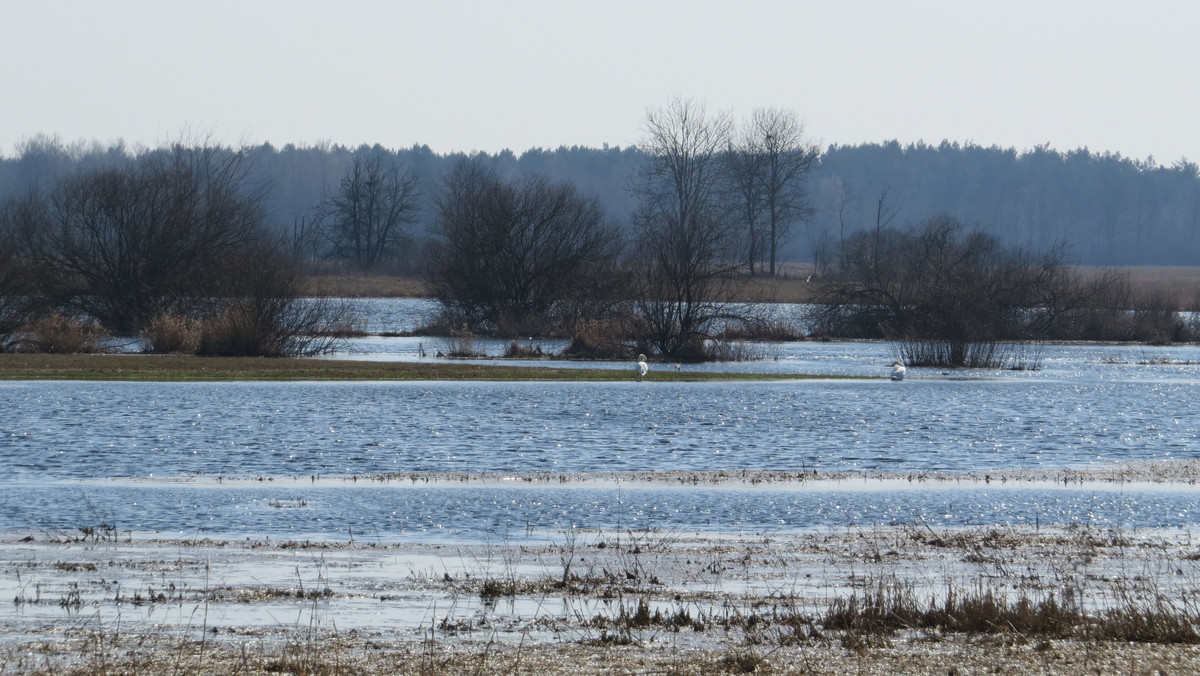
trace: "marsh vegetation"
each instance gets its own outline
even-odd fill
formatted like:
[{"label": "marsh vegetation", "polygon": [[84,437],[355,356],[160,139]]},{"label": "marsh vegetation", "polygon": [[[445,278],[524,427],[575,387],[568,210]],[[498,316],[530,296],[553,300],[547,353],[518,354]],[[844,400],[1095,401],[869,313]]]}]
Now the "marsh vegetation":
[{"label": "marsh vegetation", "polygon": [[[442,546],[340,542],[105,539],[79,550],[80,535],[44,533],[6,545],[3,566],[17,573],[11,611],[45,618],[41,629],[9,634],[0,647],[6,674],[232,673],[379,674],[559,673],[567,659],[577,674],[652,669],[670,673],[838,673],[851,663],[858,673],[886,674],[903,662],[905,673],[942,674],[989,668],[1069,674],[1104,672],[1131,662],[1174,670],[1195,668],[1200,610],[1195,604],[1200,558],[1188,538],[1168,533],[1086,528],[935,528],[916,526],[836,529],[803,535],[703,535],[682,530],[564,531],[519,542]],[[167,559],[152,553],[166,544],[174,551]]]}]

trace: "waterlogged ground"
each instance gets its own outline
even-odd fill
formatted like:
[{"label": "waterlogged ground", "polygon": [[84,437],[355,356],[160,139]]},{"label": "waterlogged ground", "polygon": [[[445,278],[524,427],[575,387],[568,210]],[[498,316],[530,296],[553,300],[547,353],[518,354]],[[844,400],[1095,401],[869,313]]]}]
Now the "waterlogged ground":
[{"label": "waterlogged ground", "polygon": [[14,600],[0,624],[0,663],[14,673],[59,673],[73,663],[83,673],[223,673],[251,671],[386,673],[557,673],[568,667],[582,673],[644,673],[645,669],[683,673],[744,672],[739,664],[779,673],[836,673],[854,663],[856,673],[984,673],[983,668],[1045,673],[1185,673],[1200,667],[1200,652],[1169,642],[1104,641],[996,631],[972,639],[930,630],[867,635],[827,628],[837,604],[882,594],[910,597],[935,606],[956,595],[1081,606],[1096,618],[1113,609],[1170,607],[1193,614],[1200,589],[1200,545],[1184,530],[1087,528],[940,528],[903,526],[823,529],[807,533],[705,533],[659,530],[575,531],[496,542],[447,544],[150,538],[119,532],[59,532],[2,541],[0,595]]},{"label": "waterlogged ground", "polygon": [[[973,673],[1010,657],[1012,670],[1067,674],[1157,664],[1169,672],[1195,670],[1197,657],[1185,647],[1014,637],[992,643],[910,632],[860,646],[819,627],[830,606],[883,584],[930,598],[956,588],[1083,600],[1095,614],[1135,598],[1197,613],[1200,495],[1195,486],[1200,449],[1200,349],[1054,345],[1034,354],[1040,370],[964,372],[912,368],[904,382],[887,381],[888,345],[850,343],[758,345],[763,360],[680,368],[871,376],[867,380],[692,383],[634,382],[631,364],[628,383],[0,383],[0,668],[0,672],[31,673],[72,662],[108,674],[123,654],[128,673],[168,670],[157,659],[185,655],[216,673],[284,671],[285,651],[355,660],[362,673],[542,672],[566,659],[619,673],[740,671],[736,658],[760,658],[775,672],[839,673],[850,659],[863,672]],[[354,342],[345,358],[434,361],[438,346],[425,339],[371,337]]]}]

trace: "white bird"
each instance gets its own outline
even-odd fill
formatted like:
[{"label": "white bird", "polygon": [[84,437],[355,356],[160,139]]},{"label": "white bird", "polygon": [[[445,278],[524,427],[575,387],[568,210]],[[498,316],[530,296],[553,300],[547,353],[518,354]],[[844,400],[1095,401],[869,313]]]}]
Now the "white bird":
[{"label": "white bird", "polygon": [[892,365],[892,371],[890,377],[891,380],[898,381],[903,380],[906,374],[906,368],[903,363],[897,360]]},{"label": "white bird", "polygon": [[640,382],[645,377],[648,372],[648,365],[646,361],[646,357],[643,353],[638,355],[637,370],[637,378]]}]

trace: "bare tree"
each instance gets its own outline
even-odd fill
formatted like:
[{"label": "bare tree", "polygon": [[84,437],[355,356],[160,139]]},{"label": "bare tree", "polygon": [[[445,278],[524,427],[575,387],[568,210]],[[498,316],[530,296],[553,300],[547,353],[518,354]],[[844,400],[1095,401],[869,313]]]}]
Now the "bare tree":
[{"label": "bare tree", "polygon": [[19,244],[18,227],[22,224],[32,224],[42,220],[43,213],[37,193],[32,191],[24,195],[13,196],[0,203],[0,352],[8,351],[18,329],[31,314],[35,303],[36,276],[31,268],[28,257]]},{"label": "bare tree", "polygon": [[452,316],[468,324],[473,331],[500,333],[554,331],[565,303],[578,310],[579,302],[605,300],[613,295],[611,268],[620,253],[620,238],[595,198],[584,198],[571,184],[554,184],[539,176],[528,176],[510,183],[500,180],[492,169],[477,160],[462,160],[449,172],[437,201],[436,225],[438,237],[432,259],[432,281],[438,297]]},{"label": "bare tree", "polygon": [[743,267],[738,250],[741,240],[728,212],[728,203],[722,199],[722,161],[729,144],[732,125],[727,115],[708,116],[702,103],[677,99],[663,108],[648,110],[645,124],[647,135],[642,148],[650,157],[634,188],[639,204],[634,218],[639,237],[637,257],[642,281],[638,299],[639,319],[643,324],[639,339],[661,355],[682,359],[703,359],[706,339],[719,320],[730,317],[731,275]]},{"label": "bare tree", "polygon": [[756,109],[752,117],[752,129],[764,158],[763,182],[762,191],[767,221],[767,243],[769,251],[769,275],[776,275],[778,251],[795,223],[808,217],[813,211],[806,188],[806,181],[818,154],[816,147],[806,140],[803,124],[794,112],[774,108]]},{"label": "bare tree", "polygon": [[[957,220],[945,215],[936,216],[905,232],[885,227],[891,211],[881,197],[875,230],[861,230],[844,239],[824,285],[819,318],[822,332],[847,337],[880,337],[895,341],[908,364],[968,367],[997,367],[1003,365],[1013,345],[1026,340],[1076,336],[1056,335],[1078,320],[1095,321],[1095,301],[1108,295],[1114,288],[1114,279],[1104,274],[1091,282],[1083,282],[1065,263],[1065,247],[1059,246],[1035,255],[1018,248],[1004,248],[996,237],[978,232],[967,232]],[[1174,316],[1156,316],[1156,330],[1173,327]]]},{"label": "bare tree", "polygon": [[409,239],[406,227],[416,221],[421,193],[418,180],[399,166],[396,161],[379,147],[356,153],[351,166],[340,182],[337,191],[327,195],[316,209],[325,236],[332,246],[332,256],[350,260],[363,270],[374,270],[392,258]]},{"label": "bare tree", "polygon": [[22,227],[28,252],[47,282],[53,300],[68,311],[93,316],[112,332],[130,334],[160,313],[187,314],[207,302],[232,253],[264,238],[260,190],[246,183],[243,153],[214,148],[186,148],[179,146],[148,155],[127,166],[94,170],[58,180],[40,212],[45,222]]},{"label": "bare tree", "polygon": [[762,250],[766,243],[763,230],[762,219],[766,204],[763,191],[766,159],[756,134],[748,127],[741,130],[736,141],[731,143],[725,155],[725,170],[728,175],[728,188],[733,205],[733,216],[741,221],[745,238],[745,260],[751,275],[756,274],[756,267],[762,257]]}]

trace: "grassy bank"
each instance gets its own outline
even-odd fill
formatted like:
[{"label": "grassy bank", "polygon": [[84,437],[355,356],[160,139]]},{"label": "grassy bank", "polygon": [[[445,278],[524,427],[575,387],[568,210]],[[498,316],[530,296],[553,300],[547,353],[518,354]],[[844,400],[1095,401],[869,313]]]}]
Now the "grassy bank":
[{"label": "grassy bank", "polygon": [[[633,381],[634,377],[632,363],[629,369],[604,369],[508,366],[467,362],[412,363],[298,359],[230,358],[184,356],[119,355],[0,354],[0,380],[212,381],[253,380],[293,381],[298,380],[396,380],[587,381]],[[651,371],[646,380],[652,382],[755,380],[784,380],[819,377],[815,376],[773,374],[677,372],[671,371]]]}]

